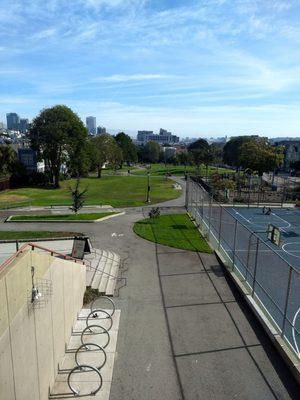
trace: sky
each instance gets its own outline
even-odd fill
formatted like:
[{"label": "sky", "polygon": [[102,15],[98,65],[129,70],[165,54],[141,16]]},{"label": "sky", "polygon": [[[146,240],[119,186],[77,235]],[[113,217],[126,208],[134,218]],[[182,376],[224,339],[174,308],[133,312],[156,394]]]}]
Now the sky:
[{"label": "sky", "polygon": [[97,116],[97,125],[105,126],[112,133],[122,130],[132,135],[138,130],[158,130],[162,127],[182,137],[231,136],[245,134],[259,134],[265,136],[300,136],[300,0],[71,0],[0,0],[0,121],[5,121],[7,112],[16,112],[22,117],[34,118],[43,108],[63,103],[70,107],[84,120],[87,115]]}]

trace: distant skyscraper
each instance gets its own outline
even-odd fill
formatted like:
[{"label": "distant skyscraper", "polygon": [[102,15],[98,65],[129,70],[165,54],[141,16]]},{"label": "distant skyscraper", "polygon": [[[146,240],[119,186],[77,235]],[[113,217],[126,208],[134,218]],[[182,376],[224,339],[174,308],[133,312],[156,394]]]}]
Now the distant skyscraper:
[{"label": "distant skyscraper", "polygon": [[20,119],[19,125],[19,129],[21,133],[26,133],[28,131],[29,127],[29,120],[27,119]]},{"label": "distant skyscraper", "polygon": [[106,128],[104,127],[98,126],[97,129],[97,134],[100,135],[102,134],[106,134]]},{"label": "distant skyscraper", "polygon": [[10,130],[15,130],[15,131],[19,130],[19,124],[20,120],[18,114],[14,113],[8,113],[7,115],[6,113],[7,123],[7,129]]},{"label": "distant skyscraper", "polygon": [[88,117],[86,117],[86,126],[88,130],[88,131],[91,135],[95,135],[96,133],[96,117],[90,116]]}]

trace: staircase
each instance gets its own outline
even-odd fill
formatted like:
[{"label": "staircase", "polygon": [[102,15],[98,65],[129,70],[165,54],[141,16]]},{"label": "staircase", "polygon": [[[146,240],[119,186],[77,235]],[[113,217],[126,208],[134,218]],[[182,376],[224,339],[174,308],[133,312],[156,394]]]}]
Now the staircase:
[{"label": "staircase", "polygon": [[87,286],[99,291],[99,294],[109,296],[114,296],[115,289],[119,271],[121,260],[119,255],[111,251],[107,250],[103,250],[93,249],[93,252],[84,257],[88,261],[87,270]]}]

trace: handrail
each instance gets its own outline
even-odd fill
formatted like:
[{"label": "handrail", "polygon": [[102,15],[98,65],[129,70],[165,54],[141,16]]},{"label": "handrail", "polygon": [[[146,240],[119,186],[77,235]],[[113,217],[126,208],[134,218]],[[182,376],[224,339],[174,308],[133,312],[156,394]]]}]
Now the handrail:
[{"label": "handrail", "polygon": [[86,262],[67,255],[54,250],[49,249],[31,242],[28,242],[21,246],[20,249],[7,259],[0,265],[0,272],[8,265],[16,259],[19,255],[20,254],[24,252],[24,251],[27,247],[31,247],[32,251],[35,248],[37,248],[47,252],[51,253],[51,255],[57,255],[61,257],[66,260],[71,260],[76,263],[81,263],[82,265],[86,265]]}]

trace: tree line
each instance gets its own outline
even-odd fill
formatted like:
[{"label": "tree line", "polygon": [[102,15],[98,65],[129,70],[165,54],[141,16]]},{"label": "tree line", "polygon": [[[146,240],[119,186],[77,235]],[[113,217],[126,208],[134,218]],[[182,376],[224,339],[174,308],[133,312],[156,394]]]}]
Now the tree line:
[{"label": "tree line", "polygon": [[[29,135],[31,148],[36,151],[39,160],[44,160],[46,173],[42,183],[50,183],[58,188],[63,165],[70,177],[78,177],[85,176],[92,171],[96,171],[99,179],[104,165],[108,164],[114,169],[121,168],[123,164],[129,165],[138,161],[146,163],[169,162],[184,165],[195,165],[196,172],[200,173],[200,167],[204,164],[207,176],[209,165],[224,164],[239,169],[247,169],[259,175],[280,168],[283,162],[283,148],[279,146],[272,146],[266,139],[256,136],[240,136],[231,138],[223,148],[215,144],[210,144],[202,138],[189,145],[187,149],[174,156],[166,158],[166,154],[158,143],[151,141],[143,146],[136,146],[128,135],[122,132],[114,136],[107,134],[89,137],[87,130],[80,118],[69,108],[63,105],[59,105],[42,110],[32,122]],[[0,170],[2,174],[15,173],[20,169],[15,152],[7,146],[0,146]]]}]

